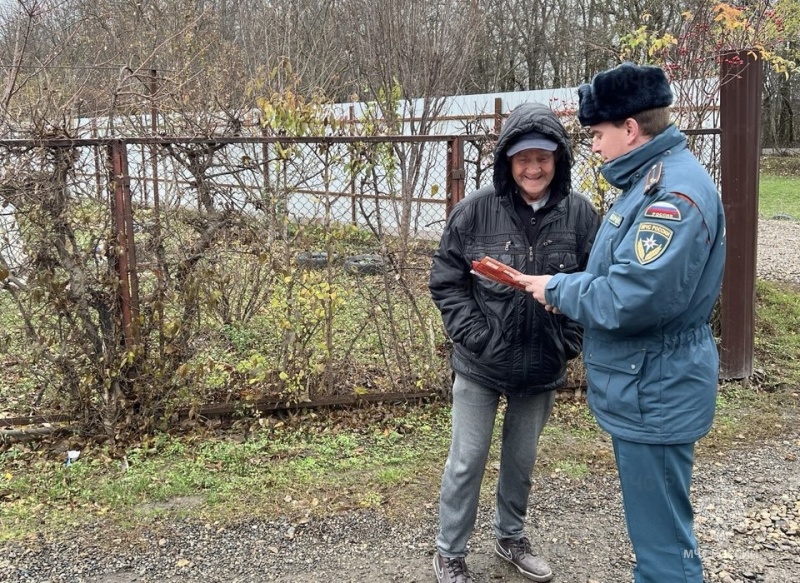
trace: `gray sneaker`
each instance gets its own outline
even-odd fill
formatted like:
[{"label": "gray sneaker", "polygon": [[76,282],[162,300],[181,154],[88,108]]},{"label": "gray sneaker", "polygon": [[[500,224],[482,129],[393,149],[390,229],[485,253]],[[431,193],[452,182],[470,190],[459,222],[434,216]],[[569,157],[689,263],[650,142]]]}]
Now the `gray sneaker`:
[{"label": "gray sneaker", "polygon": [[495,553],[500,557],[515,566],[524,577],[540,583],[545,583],[549,581],[554,577],[551,569],[545,559],[532,553],[530,543],[527,537],[523,537],[518,540],[508,539],[497,539],[495,545]]},{"label": "gray sneaker", "polygon": [[434,570],[438,583],[472,583],[472,579],[468,571],[464,557],[450,558],[441,556],[437,551],[433,558],[433,564]]}]

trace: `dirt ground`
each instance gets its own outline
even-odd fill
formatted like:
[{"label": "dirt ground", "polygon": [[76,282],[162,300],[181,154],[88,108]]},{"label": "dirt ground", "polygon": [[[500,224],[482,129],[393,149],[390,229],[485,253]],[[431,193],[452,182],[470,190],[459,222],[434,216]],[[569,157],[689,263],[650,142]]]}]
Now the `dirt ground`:
[{"label": "dirt ground", "polygon": [[[0,581],[93,583],[226,582],[435,582],[431,566],[434,543],[438,492],[430,491],[407,516],[393,519],[378,511],[354,510],[317,519],[257,518],[234,524],[161,517],[123,532],[107,524],[97,523],[79,527],[56,538],[0,544]],[[742,434],[738,445],[721,450],[699,445],[693,486],[698,538],[709,582],[737,582],[800,583],[800,416],[795,408],[786,412],[786,431],[777,439],[754,443]],[[625,531],[615,469],[599,467],[583,477],[571,477],[562,472],[536,474],[529,512],[529,533],[535,548],[549,560],[559,583],[629,583],[633,559]],[[489,502],[481,506],[467,561],[476,583],[525,581],[517,572],[492,554],[491,506]],[[486,486],[493,488],[493,468],[489,469]],[[175,503],[190,505],[197,501],[187,500]]]}]

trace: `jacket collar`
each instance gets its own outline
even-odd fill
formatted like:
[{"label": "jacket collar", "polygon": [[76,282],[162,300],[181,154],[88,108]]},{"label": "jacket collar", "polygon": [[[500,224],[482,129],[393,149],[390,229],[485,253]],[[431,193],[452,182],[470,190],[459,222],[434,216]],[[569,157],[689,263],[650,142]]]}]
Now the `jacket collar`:
[{"label": "jacket collar", "polygon": [[614,187],[624,190],[629,189],[641,176],[640,169],[648,167],[654,163],[668,151],[676,151],[686,147],[686,138],[675,125],[670,125],[669,127],[649,141],[628,153],[602,165],[601,172],[606,180]]}]

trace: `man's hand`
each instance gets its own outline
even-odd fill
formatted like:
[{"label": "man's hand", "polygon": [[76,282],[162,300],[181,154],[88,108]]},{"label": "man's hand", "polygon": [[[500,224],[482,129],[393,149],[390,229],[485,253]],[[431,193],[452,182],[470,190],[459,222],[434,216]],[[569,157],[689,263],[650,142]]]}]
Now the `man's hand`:
[{"label": "man's hand", "polygon": [[555,307],[547,304],[545,296],[545,288],[552,276],[548,275],[533,276],[529,275],[520,275],[514,277],[515,281],[524,285],[526,291],[532,294],[535,299],[545,306],[546,310],[557,314],[561,312]]}]

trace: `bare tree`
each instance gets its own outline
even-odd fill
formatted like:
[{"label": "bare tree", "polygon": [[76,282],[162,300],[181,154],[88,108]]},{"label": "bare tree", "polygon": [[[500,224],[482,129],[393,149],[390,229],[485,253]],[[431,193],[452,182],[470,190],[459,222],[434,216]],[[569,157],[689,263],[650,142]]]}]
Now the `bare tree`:
[{"label": "bare tree", "polygon": [[[360,16],[346,36],[352,78],[361,80],[366,99],[377,103],[385,129],[396,132],[406,126],[414,134],[429,133],[432,123],[441,111],[444,97],[461,89],[467,68],[480,32],[480,7],[477,1],[463,2],[455,0],[400,0],[389,3],[376,3],[369,0],[344,0],[339,6],[346,11]],[[397,143],[394,149],[399,160],[401,208],[399,214],[400,235],[410,232],[413,200],[417,195],[416,186],[428,168],[428,153],[423,142],[409,145]],[[397,124],[403,118],[408,125]]]}]

